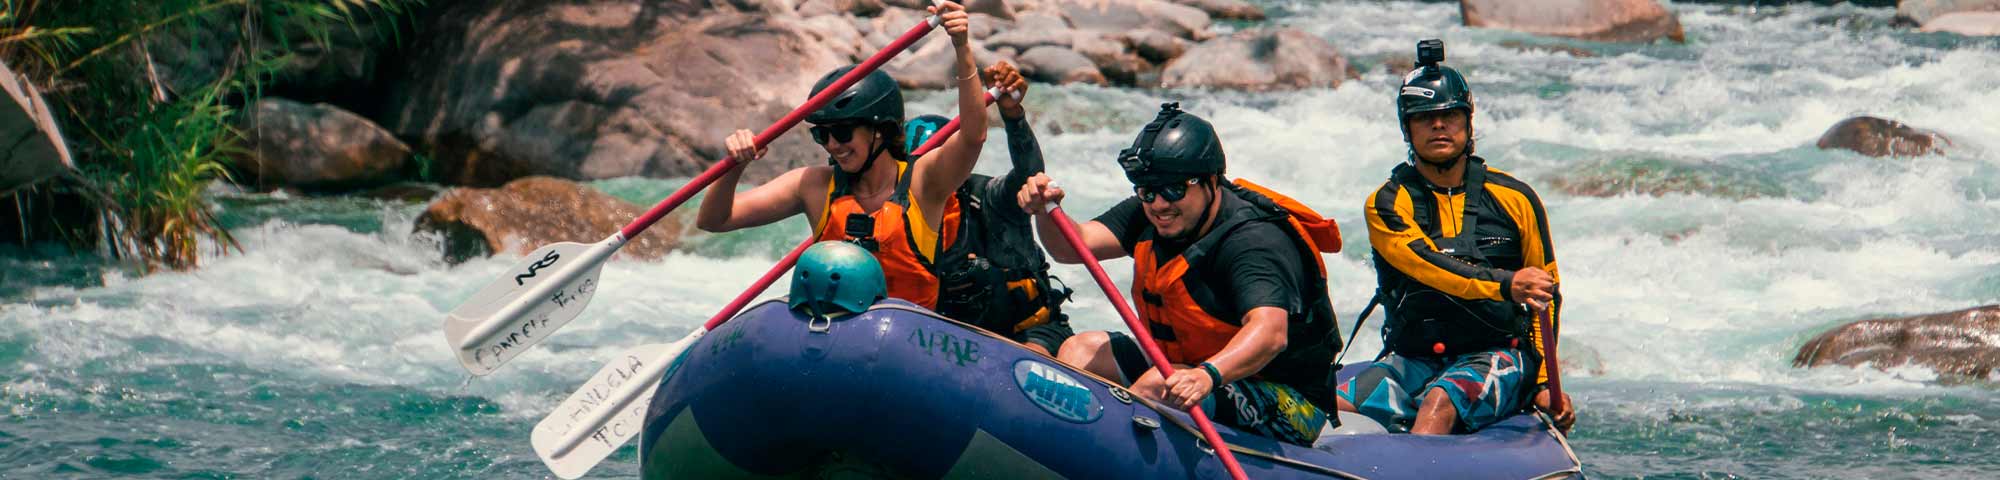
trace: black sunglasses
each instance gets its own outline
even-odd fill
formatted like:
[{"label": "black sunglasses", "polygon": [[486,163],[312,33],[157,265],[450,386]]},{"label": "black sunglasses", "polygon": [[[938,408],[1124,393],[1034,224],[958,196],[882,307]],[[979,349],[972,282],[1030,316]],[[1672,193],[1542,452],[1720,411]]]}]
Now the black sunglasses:
[{"label": "black sunglasses", "polygon": [[1156,198],[1164,198],[1169,202],[1177,202],[1185,197],[1189,188],[1199,183],[1200,179],[1196,177],[1182,181],[1172,182],[1156,185],[1134,185],[1134,192],[1144,203],[1151,203]]},{"label": "black sunglasses", "polygon": [[833,125],[818,125],[810,127],[809,131],[816,143],[823,145],[827,144],[829,137],[835,142],[844,143],[852,140],[855,129],[861,125],[858,124],[837,124]]}]

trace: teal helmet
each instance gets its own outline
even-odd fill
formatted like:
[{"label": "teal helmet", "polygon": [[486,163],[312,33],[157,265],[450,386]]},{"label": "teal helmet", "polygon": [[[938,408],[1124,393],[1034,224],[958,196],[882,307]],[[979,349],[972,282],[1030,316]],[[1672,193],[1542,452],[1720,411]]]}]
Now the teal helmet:
[{"label": "teal helmet", "polygon": [[932,135],[937,132],[950,122],[950,119],[941,115],[927,114],[909,120],[905,123],[904,130],[905,147],[904,151],[914,153],[929,140]]},{"label": "teal helmet", "polygon": [[847,242],[837,241],[822,241],[811,246],[799,257],[793,276],[788,304],[794,311],[809,306],[809,313],[823,315],[838,311],[857,313],[862,312],[887,295],[885,275],[878,261],[865,249]]},{"label": "teal helmet", "polygon": [[1165,103],[1153,121],[1145,125],[1132,146],[1120,152],[1118,161],[1129,181],[1136,185],[1157,184],[1201,176],[1225,173],[1226,161],[1221,142],[1212,124],[1197,116],[1180,110],[1178,103]]},{"label": "teal helmet", "polygon": [[1442,40],[1430,39],[1418,42],[1418,59],[1414,69],[1405,76],[1396,98],[1397,118],[1405,143],[1411,142],[1408,119],[1415,114],[1437,111],[1463,109],[1470,115],[1474,110],[1469,85],[1463,76],[1454,69],[1442,65],[1444,54]]}]

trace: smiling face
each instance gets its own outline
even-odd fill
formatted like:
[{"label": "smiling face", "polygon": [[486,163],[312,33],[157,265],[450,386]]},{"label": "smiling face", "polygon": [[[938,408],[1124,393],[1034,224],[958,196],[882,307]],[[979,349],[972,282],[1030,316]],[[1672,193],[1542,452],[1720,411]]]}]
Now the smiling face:
[{"label": "smiling face", "polygon": [[[1182,238],[1201,227],[1197,223],[1204,217],[1203,213],[1213,200],[1213,191],[1196,179],[1189,179],[1186,183],[1170,186],[1142,186],[1135,189],[1139,195],[1145,215],[1160,236],[1166,238]],[[1184,196],[1176,200],[1169,200],[1170,194],[1159,194],[1163,190],[1171,190],[1186,187]],[[1154,197],[1149,201],[1145,198],[1150,192]]]},{"label": "smiling face", "polygon": [[[867,164],[867,155],[880,145],[882,140],[878,138],[877,130],[871,126],[855,124],[820,126],[829,132],[821,145],[842,171],[849,173],[860,173]],[[844,129],[848,134],[843,142],[841,133]],[[815,141],[821,140],[816,136]]]},{"label": "smiling face", "polygon": [[1441,111],[1424,112],[1411,115],[1408,120],[1411,146],[1421,160],[1431,163],[1440,164],[1451,162],[1463,154],[1469,142],[1469,113],[1461,108]]}]

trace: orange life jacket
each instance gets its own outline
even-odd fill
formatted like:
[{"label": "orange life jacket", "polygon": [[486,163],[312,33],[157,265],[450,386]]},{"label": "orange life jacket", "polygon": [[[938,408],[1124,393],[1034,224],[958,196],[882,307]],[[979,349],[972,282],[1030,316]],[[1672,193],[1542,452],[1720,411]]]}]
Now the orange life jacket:
[{"label": "orange life jacket", "polygon": [[[1199,255],[1215,249],[1190,247],[1183,254],[1163,263],[1159,262],[1153,247],[1153,240],[1149,238],[1136,243],[1133,254],[1135,270],[1133,294],[1140,317],[1147,322],[1151,334],[1170,362],[1192,365],[1206,360],[1221,350],[1242,327],[1217,317],[1200,306],[1186,286],[1192,255]],[[1301,300],[1308,303],[1308,314],[1324,309],[1325,323],[1317,329],[1329,329],[1332,323],[1330,302],[1325,295],[1326,273],[1321,253],[1337,253],[1341,247],[1339,232],[1334,222],[1321,216],[1300,202],[1250,182],[1238,179],[1231,189],[1254,206],[1259,204],[1251,195],[1260,196],[1283,211],[1291,235],[1303,255],[1314,259],[1311,277],[1301,284],[1317,291],[1301,292]],[[1236,228],[1247,222],[1273,220],[1251,212],[1234,216],[1224,224],[1217,224],[1210,230],[1215,239],[1203,239],[1198,242],[1220,242]],[[1338,342],[1337,336],[1307,332],[1294,332],[1293,338]],[[1313,348],[1318,345],[1291,345],[1288,350]],[[1338,351],[1335,344],[1328,352]]]},{"label": "orange life jacket", "polygon": [[828,184],[828,201],[822,218],[816,227],[813,241],[840,240],[856,240],[847,231],[850,215],[860,215],[872,218],[874,225],[869,238],[874,244],[874,253],[885,274],[889,297],[902,299],[932,309],[937,307],[940,280],[931,270],[932,258],[956,241],[960,215],[956,195],[947,201],[940,229],[922,228],[912,229],[925,223],[910,194],[913,169],[908,162],[897,162],[898,179],[892,196],[875,212],[866,212],[850,191],[850,176],[836,169]]}]

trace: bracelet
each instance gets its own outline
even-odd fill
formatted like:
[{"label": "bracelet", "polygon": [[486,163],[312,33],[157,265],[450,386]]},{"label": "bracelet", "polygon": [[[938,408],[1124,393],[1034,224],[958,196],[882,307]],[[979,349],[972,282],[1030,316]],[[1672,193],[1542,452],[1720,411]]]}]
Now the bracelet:
[{"label": "bracelet", "polygon": [[964,77],[953,77],[959,81],[965,81],[970,80],[978,76],[979,72],[976,71]]},{"label": "bracelet", "polygon": [[1204,362],[1199,365],[1200,367],[1207,372],[1212,381],[1213,388],[1220,388],[1223,384],[1223,378],[1217,367],[1208,362]]}]

